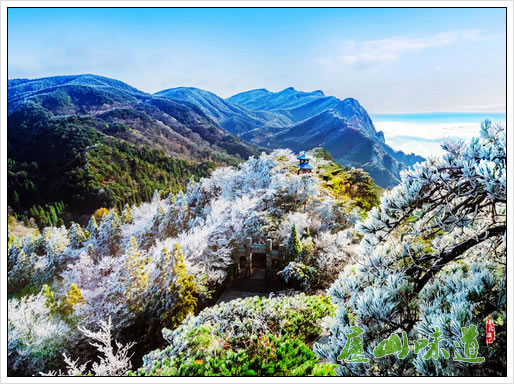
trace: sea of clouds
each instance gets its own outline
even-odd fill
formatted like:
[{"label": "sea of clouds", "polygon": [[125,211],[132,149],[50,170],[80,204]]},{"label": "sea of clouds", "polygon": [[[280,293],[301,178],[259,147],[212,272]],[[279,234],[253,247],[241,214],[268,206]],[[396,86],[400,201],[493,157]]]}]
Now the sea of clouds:
[{"label": "sea of clouds", "polygon": [[[442,155],[444,152],[441,147],[441,143],[448,138],[468,140],[474,137],[478,137],[480,132],[480,123],[486,117],[482,115],[468,116],[460,114],[453,116],[445,114],[447,117],[438,117],[422,115],[418,117],[411,115],[401,115],[387,116],[379,115],[372,118],[377,131],[383,131],[385,137],[386,143],[396,150],[401,150],[407,153],[413,153],[425,157]],[[494,123],[498,123],[505,124],[505,115],[501,114],[491,114],[490,120]]]}]

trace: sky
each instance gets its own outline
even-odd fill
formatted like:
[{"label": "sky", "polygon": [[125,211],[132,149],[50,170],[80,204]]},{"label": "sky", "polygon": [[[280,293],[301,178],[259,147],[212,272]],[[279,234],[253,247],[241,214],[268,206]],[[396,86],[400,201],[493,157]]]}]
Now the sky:
[{"label": "sky", "polygon": [[32,78],[69,74],[91,73],[119,79],[141,90],[152,93],[168,88],[187,86],[202,88],[225,97],[254,88],[264,88],[275,92],[291,86],[302,91],[322,90],[326,95],[356,98],[371,115],[441,112],[484,113],[505,112],[506,84],[506,22],[504,9],[482,8],[429,8],[253,9],[153,9],[51,8],[43,9],[11,8],[8,12],[8,78]]}]

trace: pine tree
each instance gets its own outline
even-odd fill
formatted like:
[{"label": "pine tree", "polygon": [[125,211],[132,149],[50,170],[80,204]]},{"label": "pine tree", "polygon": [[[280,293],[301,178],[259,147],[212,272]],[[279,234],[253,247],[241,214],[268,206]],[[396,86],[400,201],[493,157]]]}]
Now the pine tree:
[{"label": "pine tree", "polygon": [[102,220],[98,228],[97,245],[98,246],[96,250],[99,256],[114,255],[119,251],[120,225],[121,223],[119,218],[115,211],[111,210],[107,216],[103,216]]},{"label": "pine tree", "polygon": [[53,206],[51,204],[49,207],[49,224],[53,226],[54,226],[57,224],[58,220],[58,218],[55,210]]},{"label": "pine tree", "polygon": [[142,300],[142,294],[148,289],[148,275],[146,271],[146,267],[150,260],[147,256],[146,258],[139,249],[136,239],[132,237],[129,245],[126,251],[127,268],[129,276],[126,286],[126,294],[128,303],[131,310],[139,311],[143,309],[145,304]]},{"label": "pine tree", "polygon": [[125,204],[124,208],[121,215],[121,221],[123,224],[127,224],[132,223],[133,219],[132,218],[132,212],[131,208],[129,204]]},{"label": "pine tree", "polygon": [[297,261],[302,254],[303,249],[299,235],[295,224],[293,224],[290,235],[287,242],[286,247],[285,254],[286,261]]},{"label": "pine tree", "polygon": [[[81,291],[78,287],[77,284],[73,283],[67,293],[67,296],[64,297],[59,305],[54,308],[54,310],[60,313],[64,316],[70,316],[73,312],[74,306],[84,304],[85,302],[84,298]],[[54,297],[54,293],[49,291],[47,292],[51,294],[51,299],[55,298]],[[47,286],[44,287],[47,289]]]},{"label": "pine tree", "polygon": [[173,270],[176,276],[173,285],[169,288],[177,293],[178,299],[170,312],[168,312],[162,317],[166,324],[172,328],[176,328],[185,318],[190,313],[194,313],[197,303],[197,299],[198,289],[193,275],[187,273],[187,268],[184,262],[183,255],[178,244],[176,244],[173,254]]},{"label": "pine tree", "polygon": [[89,234],[89,238],[96,238],[96,237],[98,234],[98,226],[96,220],[94,216],[91,216],[87,226],[86,225],[86,230]]},{"label": "pine tree", "polygon": [[73,223],[69,230],[70,244],[72,248],[76,249],[81,248],[88,238],[87,234],[78,223]]},{"label": "pine tree", "polygon": [[97,222],[101,222],[104,217],[108,215],[110,211],[107,209],[102,207],[96,210],[93,215],[96,221]]},{"label": "pine tree", "polygon": [[[493,126],[486,120],[482,125],[481,137],[473,139],[467,144],[463,142],[447,142],[442,146],[446,153],[443,157],[430,159],[403,173],[401,184],[382,195],[380,207],[371,209],[365,221],[357,224],[356,229],[362,236],[358,258],[353,265],[347,265],[327,293],[339,309],[330,326],[330,334],[326,342],[313,345],[315,352],[321,357],[338,364],[337,373],[341,375],[420,375],[457,376],[497,374],[506,371],[506,327],[497,327],[495,348],[480,348],[480,355],[485,357],[485,362],[478,364],[464,364],[442,357],[425,359],[423,353],[410,353],[403,359],[393,355],[385,356],[373,364],[349,364],[339,358],[353,326],[358,325],[362,331],[362,340],[369,346],[376,346],[391,335],[405,333],[408,339],[429,339],[436,329],[446,336],[441,344],[452,355],[465,353],[461,343],[461,330],[484,322],[490,315],[503,324],[506,319],[506,257],[507,228],[506,211],[507,198],[506,130],[501,126]],[[374,358],[370,347],[364,354],[366,358]]]}]

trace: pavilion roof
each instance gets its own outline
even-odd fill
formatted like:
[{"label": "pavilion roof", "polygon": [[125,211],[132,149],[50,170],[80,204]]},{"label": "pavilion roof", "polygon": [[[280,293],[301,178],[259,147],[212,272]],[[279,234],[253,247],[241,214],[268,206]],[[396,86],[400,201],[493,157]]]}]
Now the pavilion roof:
[{"label": "pavilion roof", "polygon": [[298,157],[297,158],[297,159],[302,160],[310,160],[311,158],[309,157],[304,153]]}]

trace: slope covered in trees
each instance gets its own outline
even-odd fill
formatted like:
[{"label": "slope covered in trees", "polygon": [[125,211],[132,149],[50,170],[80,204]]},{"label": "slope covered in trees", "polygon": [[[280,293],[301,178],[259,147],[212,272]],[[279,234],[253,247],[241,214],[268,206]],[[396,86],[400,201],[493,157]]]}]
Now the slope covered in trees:
[{"label": "slope covered in trees", "polygon": [[155,95],[192,103],[228,131],[243,139],[266,148],[288,148],[296,152],[313,149],[319,146],[327,148],[338,162],[346,166],[354,166],[363,169],[370,174],[377,184],[386,188],[399,184],[401,170],[423,160],[422,157],[393,150],[385,141],[384,134],[377,131],[367,111],[353,98],[339,99],[332,96],[325,96],[323,91],[303,92],[290,87],[276,93],[263,89],[248,91],[231,97],[225,100],[210,92],[195,88],[180,87],[157,92]]},{"label": "slope covered in trees", "polygon": [[[296,175],[296,156],[288,150],[278,150],[235,166],[215,169],[210,177],[191,181],[185,191],[163,197],[157,192],[149,202],[112,210],[92,218],[87,226],[49,227],[36,237],[10,238],[8,256],[9,315],[8,320],[9,374],[26,375],[52,371],[63,374],[99,374],[168,375],[505,375],[506,365],[506,184],[505,129],[484,121],[480,137],[468,143],[447,143],[445,157],[430,160],[402,174],[402,184],[378,198],[363,172],[337,166],[323,150],[313,152],[316,174]],[[274,243],[287,244],[288,262],[280,274],[295,290],[284,296],[266,299],[251,298],[210,306],[210,295],[230,278],[233,248],[249,236],[259,242],[271,237]],[[484,323],[489,316],[496,324],[496,342],[484,348]],[[348,348],[360,345],[349,337],[360,326],[362,351],[351,350],[364,361],[349,363]],[[389,352],[378,348],[384,339],[394,340],[394,334],[406,349]],[[344,180],[355,176],[363,182],[363,187],[348,191]],[[473,344],[462,333],[475,328],[478,346]],[[484,360],[473,363],[454,359],[472,354]],[[97,339],[98,350],[87,343]]]},{"label": "slope covered in trees", "polygon": [[174,192],[185,186],[191,175],[199,178],[207,175],[216,165],[234,164],[257,152],[254,147],[227,133],[193,104],[150,96],[116,80],[92,75],[77,75],[46,78],[33,80],[19,79],[9,81],[8,152],[8,178],[9,204],[19,218],[34,217],[40,226],[58,224],[52,218],[56,204],[64,204],[60,219],[80,221],[80,215],[89,215],[100,206],[121,208],[125,203],[136,203],[149,200],[156,189]]},{"label": "slope covered in trees", "polygon": [[[85,361],[93,357],[77,325],[91,329],[110,318],[115,327],[112,334],[123,343],[138,341],[138,359],[161,339],[161,328],[173,326],[197,305],[203,307],[209,300],[209,291],[218,289],[228,278],[232,262],[231,255],[233,247],[248,236],[259,242],[270,236],[278,243],[287,241],[293,222],[302,237],[307,233],[315,239],[324,239],[310,251],[319,257],[312,258],[314,267],[319,267],[320,271],[339,265],[346,253],[336,253],[329,245],[339,242],[351,243],[351,234],[347,231],[351,222],[359,217],[359,208],[352,204],[341,202],[321,182],[320,176],[296,175],[296,156],[286,149],[250,159],[237,167],[227,167],[214,170],[211,177],[199,181],[191,180],[185,191],[163,197],[157,192],[151,202],[133,206],[127,205],[120,211],[113,209],[101,216],[99,222],[93,217],[85,228],[76,223],[69,228],[47,228],[36,238],[12,239],[9,250],[9,293],[21,299],[12,299],[10,305],[10,367],[15,372],[60,368],[52,365],[64,350],[84,352],[73,356]],[[45,284],[49,286],[54,301],[64,302],[74,283],[85,300],[73,306],[73,311],[65,314],[48,310],[44,292],[39,293]],[[36,340],[26,338],[25,330],[19,323],[22,312],[34,313],[34,326],[46,328],[45,334]],[[180,246],[185,265],[177,267],[179,256],[174,257]],[[47,360],[40,356],[38,347],[48,351]],[[329,164],[327,160],[314,158],[315,165]],[[58,324],[57,328],[48,324]]]}]

